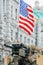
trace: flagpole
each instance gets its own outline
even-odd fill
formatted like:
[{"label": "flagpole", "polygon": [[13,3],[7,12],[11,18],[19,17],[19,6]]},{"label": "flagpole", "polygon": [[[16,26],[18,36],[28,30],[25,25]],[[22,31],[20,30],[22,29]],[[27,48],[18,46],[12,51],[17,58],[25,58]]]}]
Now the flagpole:
[{"label": "flagpole", "polygon": [[[18,36],[17,38],[17,42],[18,44],[19,36],[19,25],[17,25],[17,35]],[[20,11],[20,0],[19,1],[19,13]],[[18,17],[18,23],[17,24],[19,23],[19,14]]]},{"label": "flagpole", "polygon": [[[17,37],[17,43],[19,39],[19,25],[17,25],[17,35],[18,37]],[[18,23],[17,24],[19,23],[19,16],[18,16]],[[20,7],[20,6],[19,6]],[[20,9],[20,8],[19,8]]]},{"label": "flagpole", "polygon": [[18,38],[19,34],[19,27],[17,27],[17,44],[18,42],[19,38],[18,40],[19,36]]}]

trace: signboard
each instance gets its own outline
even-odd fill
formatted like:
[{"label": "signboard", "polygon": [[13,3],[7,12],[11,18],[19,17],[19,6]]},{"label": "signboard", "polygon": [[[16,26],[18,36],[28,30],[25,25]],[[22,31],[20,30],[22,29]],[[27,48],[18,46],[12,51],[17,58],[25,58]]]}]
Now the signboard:
[{"label": "signboard", "polygon": [[39,10],[35,8],[32,10],[34,11],[34,15],[38,18],[40,19],[43,18],[43,12],[40,8]]}]

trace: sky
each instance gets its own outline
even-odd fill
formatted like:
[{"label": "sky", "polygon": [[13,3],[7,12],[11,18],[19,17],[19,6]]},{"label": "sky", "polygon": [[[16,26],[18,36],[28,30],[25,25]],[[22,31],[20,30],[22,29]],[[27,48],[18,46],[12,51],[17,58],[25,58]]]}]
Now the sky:
[{"label": "sky", "polygon": [[43,6],[43,0],[24,0],[25,2],[33,7],[34,7],[35,1],[39,1],[39,6]]}]

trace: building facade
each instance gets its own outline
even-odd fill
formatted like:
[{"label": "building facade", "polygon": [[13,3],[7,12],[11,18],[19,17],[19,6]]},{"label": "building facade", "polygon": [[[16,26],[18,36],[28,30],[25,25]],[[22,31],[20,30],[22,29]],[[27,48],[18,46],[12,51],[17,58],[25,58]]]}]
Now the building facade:
[{"label": "building facade", "polygon": [[7,55],[11,54],[11,49],[5,48],[4,45],[5,44],[11,45],[17,43],[23,43],[29,45],[35,45],[35,38],[36,36],[35,31],[36,27],[35,25],[34,32],[33,31],[32,35],[28,35],[26,32],[19,28],[18,28],[19,14],[20,12],[19,11],[20,1],[18,0],[0,0],[0,57],[1,59],[5,57],[5,55]]},{"label": "building facade", "polygon": [[[41,47],[43,51],[43,6],[39,6],[39,2],[37,1],[35,2],[34,13],[37,20],[36,21],[36,43],[35,43],[40,49]],[[37,6],[36,7],[36,5],[37,5]]]}]

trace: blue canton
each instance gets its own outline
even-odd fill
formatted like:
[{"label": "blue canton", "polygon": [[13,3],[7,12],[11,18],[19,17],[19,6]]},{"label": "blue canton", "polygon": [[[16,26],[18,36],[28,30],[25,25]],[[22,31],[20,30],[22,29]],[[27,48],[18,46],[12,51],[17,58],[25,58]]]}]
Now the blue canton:
[{"label": "blue canton", "polygon": [[27,7],[30,5],[26,4],[23,0],[20,0],[20,14],[25,17],[29,16],[28,15]]}]

